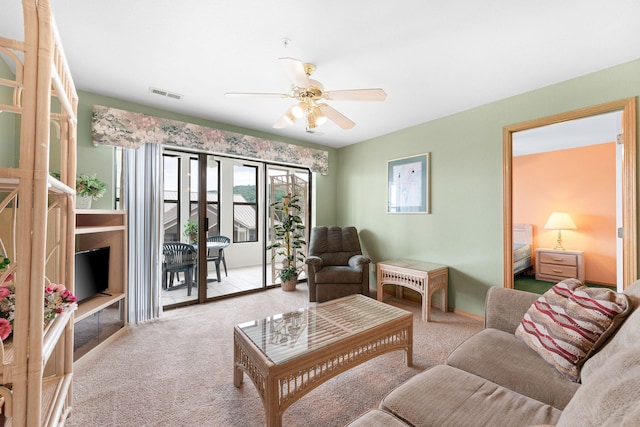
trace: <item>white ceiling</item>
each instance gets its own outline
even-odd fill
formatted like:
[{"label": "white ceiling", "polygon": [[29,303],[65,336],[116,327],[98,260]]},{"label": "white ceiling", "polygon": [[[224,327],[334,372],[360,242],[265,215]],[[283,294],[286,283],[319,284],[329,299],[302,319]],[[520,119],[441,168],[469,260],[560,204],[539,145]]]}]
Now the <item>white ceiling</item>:
[{"label": "white ceiling", "polygon": [[[541,87],[640,58],[640,0],[400,0],[395,2],[379,0],[270,0],[51,0],[67,57],[78,89],[233,125],[335,147],[341,147]],[[286,99],[229,99],[224,92],[289,92],[290,84],[277,59],[286,55],[318,66],[313,78],[323,83],[326,90],[381,87],[388,95],[385,102],[334,101],[329,104],[356,122],[355,128],[346,131],[329,122],[315,134],[306,133],[301,122],[280,131],[271,127],[293,102]],[[0,36],[22,39],[19,0],[0,0]],[[183,95],[181,102],[149,93],[150,86]],[[286,49],[281,39],[292,40]]]}]

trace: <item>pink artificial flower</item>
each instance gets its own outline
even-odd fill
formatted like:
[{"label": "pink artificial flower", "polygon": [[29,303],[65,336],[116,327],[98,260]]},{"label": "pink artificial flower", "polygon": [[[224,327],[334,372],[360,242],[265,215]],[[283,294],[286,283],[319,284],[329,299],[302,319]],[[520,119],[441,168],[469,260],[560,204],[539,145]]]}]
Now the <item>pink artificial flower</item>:
[{"label": "pink artificial flower", "polygon": [[55,293],[56,292],[63,292],[67,289],[66,288],[64,285],[60,284],[54,284],[52,283],[45,288],[45,292],[51,294]]},{"label": "pink artificial flower", "polygon": [[65,300],[69,302],[75,302],[77,301],[77,297],[67,290],[65,290],[62,295]]},{"label": "pink artificial flower", "polygon": [[3,341],[10,335],[12,331],[12,327],[10,322],[6,319],[2,318],[0,318],[0,339]]},{"label": "pink artificial flower", "polygon": [[7,297],[11,294],[10,290],[6,287],[2,286],[0,286],[0,299],[6,298]]}]

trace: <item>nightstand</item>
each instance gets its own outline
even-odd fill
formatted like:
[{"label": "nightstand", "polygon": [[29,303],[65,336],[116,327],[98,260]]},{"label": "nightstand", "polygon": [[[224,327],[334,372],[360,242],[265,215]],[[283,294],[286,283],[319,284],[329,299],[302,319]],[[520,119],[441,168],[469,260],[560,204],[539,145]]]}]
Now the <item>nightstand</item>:
[{"label": "nightstand", "polygon": [[538,280],[559,282],[559,281],[570,278],[576,278],[584,283],[585,277],[584,268],[583,251],[565,250],[558,250],[542,248],[536,249],[535,272],[535,279]]}]

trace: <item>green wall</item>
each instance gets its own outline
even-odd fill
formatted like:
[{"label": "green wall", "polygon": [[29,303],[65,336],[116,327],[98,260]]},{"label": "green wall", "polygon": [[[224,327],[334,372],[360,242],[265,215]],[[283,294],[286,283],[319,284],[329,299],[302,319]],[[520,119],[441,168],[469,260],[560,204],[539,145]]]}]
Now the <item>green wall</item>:
[{"label": "green wall", "polygon": [[[479,315],[483,314],[485,293],[490,286],[502,286],[503,263],[502,232],[502,131],[504,126],[589,106],[640,95],[640,59],[622,65],[496,102],[337,150],[227,125],[80,91],[78,134],[78,172],[95,173],[114,189],[114,150],[109,147],[94,147],[91,142],[91,107],[96,104],[199,124],[216,128],[327,150],[329,154],[329,175],[314,177],[314,223],[321,225],[355,225],[360,231],[364,250],[374,262],[394,258],[413,258],[445,264],[450,267],[449,304],[459,310]],[[431,152],[430,189],[431,214],[421,215],[385,214],[387,160]],[[16,161],[15,145],[5,141],[17,141],[18,126],[1,122],[15,119],[12,114],[4,113],[0,115],[0,168]],[[114,193],[110,191],[103,199],[94,203],[93,208],[112,208]],[[0,60],[0,75],[8,71]]]},{"label": "green wall", "polygon": [[166,118],[187,122],[233,132],[281,141],[292,144],[325,150],[329,152],[329,173],[325,176],[317,176],[314,180],[316,200],[314,200],[314,220],[318,223],[335,223],[336,219],[335,194],[337,171],[337,150],[315,144],[311,144],[299,141],[223,124],[203,119],[145,106],[116,99],[80,91],[79,95],[78,118],[78,173],[94,173],[100,178],[108,183],[109,187],[108,191],[103,198],[92,203],[92,208],[99,208],[109,209],[114,206],[114,200],[115,150],[111,147],[102,146],[96,147],[92,144],[91,133],[92,107],[96,104]]},{"label": "green wall", "polygon": [[[478,315],[483,315],[485,294],[489,286],[503,286],[502,155],[502,132],[504,126],[607,102],[640,95],[640,59],[625,64],[503,100],[340,149],[338,158],[337,219],[339,225],[354,225],[359,229],[364,249],[374,262],[396,258],[411,258],[449,265],[449,305],[459,310]],[[387,160],[431,152],[430,196],[432,213],[425,215],[386,215]],[[372,267],[372,278],[376,270]]]},{"label": "green wall", "polygon": [[[17,167],[19,159],[19,154],[17,151],[19,135],[19,115],[7,111],[0,113],[0,168],[13,167]],[[13,91],[6,86],[0,86],[0,104],[11,105],[13,97]],[[4,60],[0,60],[0,77],[12,80],[16,78],[7,65]]]}]

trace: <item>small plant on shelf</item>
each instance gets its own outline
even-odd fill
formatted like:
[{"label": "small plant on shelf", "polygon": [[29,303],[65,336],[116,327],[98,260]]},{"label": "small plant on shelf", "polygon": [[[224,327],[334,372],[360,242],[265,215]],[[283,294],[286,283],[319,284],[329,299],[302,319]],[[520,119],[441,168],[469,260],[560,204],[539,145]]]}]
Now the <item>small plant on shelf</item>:
[{"label": "small plant on shelf", "polygon": [[[103,197],[107,187],[106,183],[98,179],[96,175],[81,174],[76,177],[76,194],[81,197],[88,197],[96,200]],[[53,170],[50,174],[57,179],[60,179],[60,173]]]},{"label": "small plant on shelf", "polygon": [[94,200],[96,200],[104,195],[107,187],[106,183],[97,178],[95,174],[93,175],[81,174],[76,177],[76,191],[79,196],[84,197],[90,197]]},{"label": "small plant on shelf", "polygon": [[271,204],[276,218],[273,227],[273,242],[266,248],[274,251],[272,255],[272,260],[274,260],[279,256],[283,256],[282,267],[278,272],[284,290],[292,290],[302,269],[302,264],[298,264],[304,262],[305,255],[302,251],[303,247],[306,243],[304,239],[304,233],[305,227],[299,214],[301,210],[300,201],[300,197],[295,194],[288,194],[281,199]]}]

